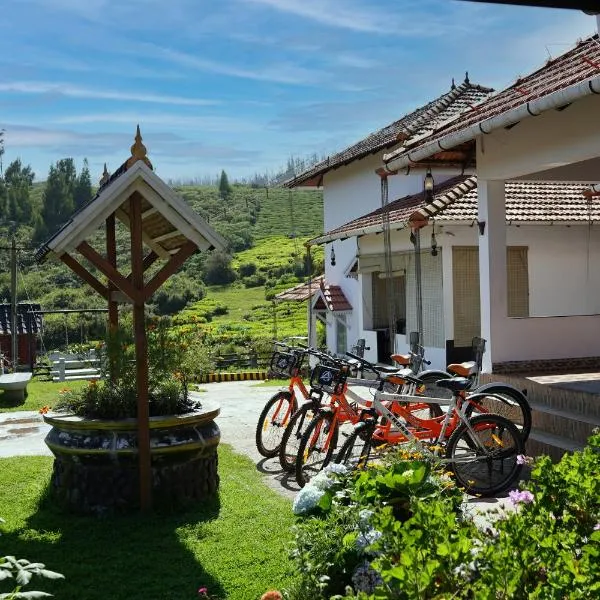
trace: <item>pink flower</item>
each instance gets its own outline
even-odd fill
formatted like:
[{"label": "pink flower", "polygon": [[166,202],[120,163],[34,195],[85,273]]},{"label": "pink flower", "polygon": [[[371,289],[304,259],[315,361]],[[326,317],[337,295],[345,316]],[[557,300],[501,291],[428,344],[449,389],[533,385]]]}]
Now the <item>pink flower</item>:
[{"label": "pink flower", "polygon": [[200,587],[198,590],[198,594],[201,596],[207,596],[208,592],[208,591],[207,587]]},{"label": "pink flower", "polygon": [[532,458],[525,455],[517,455],[516,461],[518,465],[526,465],[534,463]]},{"label": "pink flower", "polygon": [[516,506],[521,503],[526,504],[532,503],[534,500],[534,495],[529,491],[525,490],[521,491],[517,490],[511,490],[509,493],[509,497],[512,504]]},{"label": "pink flower", "polygon": [[600,529],[600,522],[598,523],[596,523],[593,528],[594,531],[599,531]]}]

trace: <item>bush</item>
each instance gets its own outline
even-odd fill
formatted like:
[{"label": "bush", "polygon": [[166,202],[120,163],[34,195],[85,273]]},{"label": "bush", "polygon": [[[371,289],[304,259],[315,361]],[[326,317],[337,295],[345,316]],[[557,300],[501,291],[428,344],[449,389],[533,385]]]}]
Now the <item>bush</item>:
[{"label": "bush", "polygon": [[223,285],[231,283],[236,280],[237,275],[231,266],[231,256],[223,252],[217,251],[213,251],[206,259],[203,266],[203,278],[204,282],[210,285]]},{"label": "bush", "polygon": [[151,302],[156,313],[160,315],[168,315],[176,313],[185,308],[189,302],[201,300],[205,295],[205,290],[203,286],[187,276],[183,274],[175,274],[168,280],[163,285],[152,297]]},{"label": "bush", "polygon": [[515,508],[495,513],[493,521],[474,522],[462,502],[462,495],[445,473],[418,459],[392,454],[383,465],[349,476],[321,474],[300,491],[294,504],[295,512],[304,515],[297,527],[296,544],[293,556],[301,581],[290,593],[291,600],[316,599],[400,600],[445,598],[494,600],[557,599],[582,599],[600,596],[600,434],[595,432],[584,451],[565,456],[555,465],[547,457],[520,460],[533,462],[532,477],[523,490],[513,490],[509,495]]},{"label": "bush", "polygon": [[239,271],[240,276],[245,278],[251,276],[255,274],[257,269],[256,264],[252,263],[245,263],[240,265],[238,269]]}]

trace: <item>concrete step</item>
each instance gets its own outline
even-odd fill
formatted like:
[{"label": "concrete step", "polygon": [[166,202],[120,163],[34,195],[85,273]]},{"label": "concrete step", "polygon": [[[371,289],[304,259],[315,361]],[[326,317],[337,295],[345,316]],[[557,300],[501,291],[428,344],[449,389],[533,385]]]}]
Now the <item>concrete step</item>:
[{"label": "concrete step", "polygon": [[526,451],[528,456],[539,456],[543,454],[548,455],[554,462],[559,461],[566,452],[575,452],[583,449],[584,445],[562,436],[552,434],[533,428],[532,429],[526,444]]},{"label": "concrete step", "polygon": [[552,407],[530,402],[532,410],[532,425],[534,429],[564,438],[569,439],[578,444],[585,444],[587,440],[595,428],[600,427],[600,418],[566,410],[557,409]]}]

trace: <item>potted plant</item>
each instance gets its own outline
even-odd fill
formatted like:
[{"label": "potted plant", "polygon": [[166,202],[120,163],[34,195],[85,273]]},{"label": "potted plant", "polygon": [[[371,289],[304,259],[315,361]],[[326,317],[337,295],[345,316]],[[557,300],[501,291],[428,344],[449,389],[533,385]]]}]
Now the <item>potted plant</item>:
[{"label": "potted plant", "polygon": [[[95,348],[100,360],[101,378],[76,391],[63,390],[55,412],[43,414],[45,420],[52,427],[45,440],[55,457],[52,479],[52,489],[59,502],[72,511],[88,513],[125,510],[139,506],[139,485],[135,348],[129,328],[120,327]],[[195,333],[172,329],[169,319],[162,318],[147,323],[148,354],[148,388],[150,423],[150,444],[152,467],[152,492],[155,505],[173,508],[199,501],[216,493],[219,481],[217,470],[217,447],[221,434],[214,420],[219,413],[218,405],[201,403],[190,394],[188,383],[191,377],[210,365],[208,354]]]}]

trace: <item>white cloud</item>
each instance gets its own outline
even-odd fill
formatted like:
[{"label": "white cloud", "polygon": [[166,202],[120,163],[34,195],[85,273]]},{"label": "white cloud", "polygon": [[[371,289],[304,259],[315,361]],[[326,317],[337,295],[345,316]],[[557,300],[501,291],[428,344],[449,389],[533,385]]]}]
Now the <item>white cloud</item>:
[{"label": "white cloud", "polygon": [[175,128],[180,127],[188,129],[192,128],[204,131],[229,132],[245,132],[260,131],[262,126],[255,118],[251,120],[245,120],[232,117],[216,116],[188,116],[181,114],[155,113],[146,114],[137,112],[120,112],[116,113],[106,112],[63,116],[52,119],[53,123],[65,125],[96,124],[102,123],[123,124],[140,124],[143,132],[145,125],[155,125]]},{"label": "white cloud", "polygon": [[327,26],[351,30],[359,32],[376,33],[391,33],[392,29],[389,19],[389,14],[379,10],[360,5],[350,0],[244,0],[248,3],[260,4],[281,12],[288,13],[308,19]]},{"label": "white cloud", "polygon": [[156,57],[176,63],[182,66],[198,70],[234,77],[262,81],[296,85],[314,85],[326,78],[326,73],[310,69],[306,69],[290,63],[283,63],[247,68],[228,64],[196,56],[191,54],[153,45],[147,45],[149,49]]},{"label": "white cloud", "polygon": [[187,97],[163,95],[141,92],[126,92],[104,89],[96,89],[65,83],[57,83],[34,81],[14,81],[0,83],[0,92],[8,92],[26,94],[44,94],[79,98],[150,103],[195,106],[202,106],[218,104],[218,101]]}]

